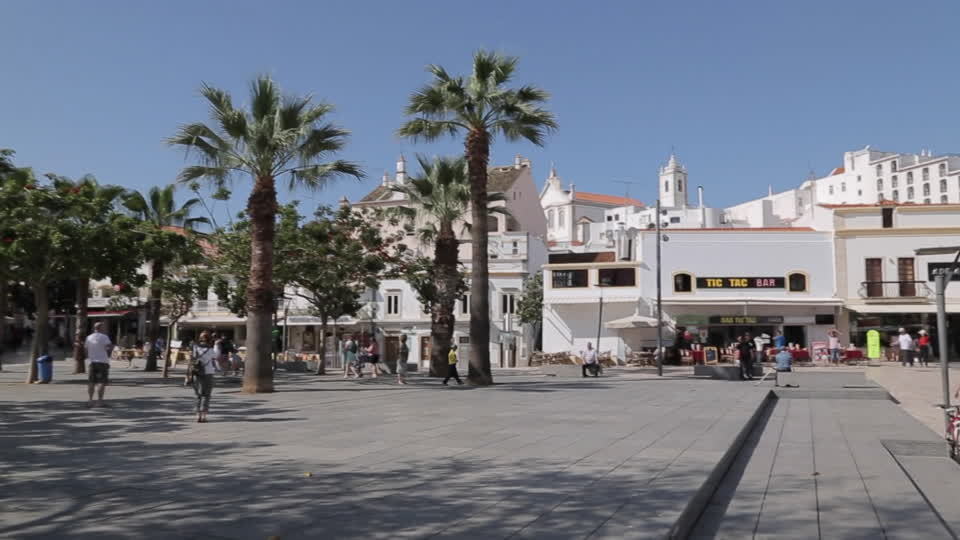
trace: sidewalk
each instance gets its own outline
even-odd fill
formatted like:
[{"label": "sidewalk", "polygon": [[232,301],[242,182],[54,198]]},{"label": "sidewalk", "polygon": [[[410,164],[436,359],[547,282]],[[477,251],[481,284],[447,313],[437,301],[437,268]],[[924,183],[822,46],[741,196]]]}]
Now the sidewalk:
[{"label": "sidewalk", "polygon": [[[929,367],[904,367],[891,362],[878,367],[867,367],[865,376],[884,387],[900,402],[902,407],[915,418],[928,427],[938,436],[944,436],[944,418],[943,411],[939,406],[942,402],[942,388],[940,366],[932,363]],[[950,370],[950,383],[951,403],[959,402],[952,397],[960,382],[960,366],[952,363]]]}]

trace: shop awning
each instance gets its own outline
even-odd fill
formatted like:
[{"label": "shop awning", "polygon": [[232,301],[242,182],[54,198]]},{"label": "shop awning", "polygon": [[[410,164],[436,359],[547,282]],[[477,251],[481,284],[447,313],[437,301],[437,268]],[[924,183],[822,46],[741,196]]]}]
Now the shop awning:
[{"label": "shop awning", "polygon": [[[936,306],[932,303],[928,304],[881,304],[859,305],[852,305],[848,304],[847,308],[862,314],[908,314],[912,313],[933,314],[937,312]],[[947,303],[946,310],[949,313],[956,313],[960,312],[960,304],[954,303]]]},{"label": "shop awning", "polygon": [[720,305],[729,306],[758,305],[776,305],[780,306],[807,305],[840,306],[844,303],[842,299],[825,297],[798,298],[786,297],[714,297],[702,296],[683,298],[674,297],[668,298],[663,298],[662,303],[666,305]]},{"label": "shop awning", "polygon": [[100,318],[123,317],[134,313],[136,312],[128,310],[126,311],[88,311],[87,318]]},{"label": "shop awning", "polygon": [[211,316],[209,317],[199,317],[187,319],[181,319],[178,324],[182,326],[223,325],[242,325],[246,323],[246,319],[233,316]]}]

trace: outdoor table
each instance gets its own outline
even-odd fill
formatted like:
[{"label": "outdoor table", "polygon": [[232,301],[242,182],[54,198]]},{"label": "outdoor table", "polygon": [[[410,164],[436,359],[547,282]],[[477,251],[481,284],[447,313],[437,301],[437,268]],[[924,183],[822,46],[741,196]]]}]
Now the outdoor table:
[{"label": "outdoor table", "polygon": [[692,360],[696,364],[705,364],[705,350],[691,350],[690,352]]},{"label": "outdoor table", "polygon": [[809,351],[805,350],[795,350],[791,351],[794,361],[810,361],[810,356]]}]

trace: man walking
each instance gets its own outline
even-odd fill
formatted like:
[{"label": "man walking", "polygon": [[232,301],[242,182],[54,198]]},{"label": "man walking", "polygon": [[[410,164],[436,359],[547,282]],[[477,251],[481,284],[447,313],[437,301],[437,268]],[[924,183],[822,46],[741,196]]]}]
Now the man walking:
[{"label": "man walking", "polygon": [[914,341],[910,335],[906,332],[905,328],[899,328],[898,345],[899,343],[899,354],[901,363],[904,367],[908,365],[912,367],[913,363]]},{"label": "man walking", "polygon": [[745,333],[741,338],[737,347],[739,353],[741,372],[742,380],[753,380],[753,366],[754,354],[756,350],[756,345],[749,333]]},{"label": "man walking", "polygon": [[104,406],[103,400],[106,386],[109,380],[110,356],[113,349],[113,345],[109,337],[104,333],[105,327],[104,323],[99,322],[94,325],[94,332],[87,337],[85,341],[86,354],[88,363],[88,400],[87,407],[95,406],[93,398],[96,389],[98,398],[97,406]]},{"label": "man walking", "polygon": [[596,365],[598,360],[596,351],[592,348],[592,344],[588,341],[586,350],[583,354],[582,377],[588,377],[588,370],[592,370],[595,377],[599,377],[599,366]]},{"label": "man walking", "polygon": [[457,381],[458,385],[462,385],[463,383],[458,374],[457,367],[457,345],[452,345],[448,354],[448,372],[447,376],[443,381],[443,385],[447,385],[448,381],[453,378]]}]

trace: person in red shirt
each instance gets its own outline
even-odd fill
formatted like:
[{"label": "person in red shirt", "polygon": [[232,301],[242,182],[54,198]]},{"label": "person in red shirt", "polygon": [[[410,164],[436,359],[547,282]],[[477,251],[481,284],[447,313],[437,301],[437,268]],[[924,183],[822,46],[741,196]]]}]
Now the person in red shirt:
[{"label": "person in red shirt", "polygon": [[917,346],[920,365],[927,368],[931,353],[930,338],[925,329],[918,332]]}]

